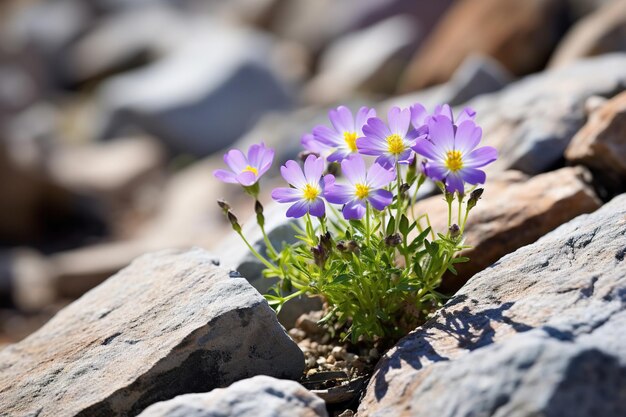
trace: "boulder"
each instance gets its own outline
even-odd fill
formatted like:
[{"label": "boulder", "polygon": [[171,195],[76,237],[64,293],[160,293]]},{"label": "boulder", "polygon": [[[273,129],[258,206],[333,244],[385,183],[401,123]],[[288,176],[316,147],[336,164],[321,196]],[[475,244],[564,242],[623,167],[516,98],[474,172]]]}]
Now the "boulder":
[{"label": "boulder", "polygon": [[[594,211],[602,204],[589,183],[590,173],[582,168],[576,168],[564,168],[530,178],[517,171],[508,171],[488,180],[482,198],[470,213],[465,231],[465,243],[471,247],[463,251],[462,255],[470,258],[469,262],[455,265],[458,275],[448,274],[444,275],[442,289],[447,293],[454,293],[473,275],[483,270],[503,256],[525,245],[532,243],[557,227],[582,214]],[[440,194],[418,202],[414,208],[416,214],[429,213],[431,224],[436,232],[446,233],[447,227],[447,206]],[[453,215],[453,222],[458,223],[457,216]]]},{"label": "boulder", "polygon": [[550,70],[536,75],[530,76],[511,84],[498,92],[477,97],[466,104],[477,111],[477,122],[483,129],[484,144],[494,146],[499,150],[499,160],[487,167],[488,172],[501,172],[507,169],[515,169],[533,175],[549,170],[562,161],[564,152],[571,139],[586,121],[585,103],[588,98],[594,96],[610,97],[626,89],[626,54],[611,54],[600,57],[580,61],[567,67]]},{"label": "boulder", "polygon": [[470,55],[455,72],[452,78],[444,84],[425,89],[418,92],[410,93],[388,99],[377,108],[385,113],[389,107],[394,106],[408,107],[416,103],[420,103],[428,109],[434,109],[438,104],[446,103],[452,106],[460,105],[479,95],[495,92],[502,89],[511,82],[512,78],[511,74],[492,58],[480,55]]},{"label": "boulder", "polygon": [[214,266],[214,259],[200,248],[186,251],[167,251],[141,256],[129,266],[60,312],[42,328],[21,342],[0,351],[0,409],[11,416],[134,416],[153,403],[186,393],[207,391],[228,385],[238,380],[260,374],[296,379],[300,377],[304,366],[303,354],[295,343],[288,337],[264,299],[243,279],[230,277],[227,271]]},{"label": "boulder", "polygon": [[361,417],[399,415],[447,417],[473,415],[488,416],[581,416],[597,415],[616,417],[626,414],[625,382],[626,354],[621,338],[626,319],[624,296],[626,288],[626,194],[622,194],[593,213],[580,216],[546,235],[536,242],[502,258],[489,268],[476,275],[430,320],[403,339],[382,358],[370,382],[358,413]]},{"label": "boulder", "polygon": [[589,120],[574,137],[565,152],[566,159],[573,164],[581,164],[586,166],[594,172],[594,176],[598,177],[602,187],[608,188],[612,191],[626,189],[626,92],[623,92],[602,105],[590,115]]},{"label": "boulder", "polygon": [[349,33],[335,41],[326,48],[320,58],[317,75],[310,81],[304,93],[307,101],[318,103],[334,103],[353,95],[355,91],[365,91],[381,93],[389,93],[395,89],[399,72],[408,59],[408,49],[416,44],[418,36],[418,32],[412,19],[408,16],[394,16],[377,23],[361,30]]},{"label": "boulder", "polygon": [[141,413],[139,417],[328,417],[324,401],[296,382],[276,379],[268,376],[255,376],[255,377],[239,381],[226,388],[214,390],[208,393],[182,395],[168,401],[158,403],[149,407]]},{"label": "boulder", "polygon": [[161,139],[172,151],[199,156],[205,156],[230,145],[253,125],[264,112],[289,108],[293,100],[289,82],[272,63],[276,42],[268,35],[251,30],[211,20],[201,20],[195,19],[188,22],[190,32],[174,51],[148,66],[116,76],[104,82],[98,92],[98,101],[104,114],[98,136],[105,138],[119,137],[130,130],[139,130]]},{"label": "boulder", "polygon": [[542,69],[565,29],[567,9],[563,0],[535,0],[522,2],[515,0],[490,0],[478,2],[463,0],[455,4],[440,21],[431,35],[424,43],[406,70],[401,90],[405,92],[421,89],[428,86],[445,82],[451,77],[454,72],[470,54],[477,53],[492,56],[515,75],[524,75]]},{"label": "boulder", "polygon": [[614,52],[626,52],[626,0],[615,0],[577,22],[568,32],[555,51],[550,60],[549,67],[557,67],[570,64],[572,62],[585,57],[594,56]]}]

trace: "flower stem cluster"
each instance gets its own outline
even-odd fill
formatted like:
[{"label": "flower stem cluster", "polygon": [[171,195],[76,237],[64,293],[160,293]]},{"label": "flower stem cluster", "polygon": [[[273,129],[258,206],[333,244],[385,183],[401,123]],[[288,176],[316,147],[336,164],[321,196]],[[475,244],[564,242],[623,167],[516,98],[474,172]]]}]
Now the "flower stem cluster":
[{"label": "flower stem cluster", "polygon": [[[407,109],[391,108],[386,122],[378,118],[373,109],[361,108],[354,117],[349,109],[342,106],[329,112],[332,127],[318,126],[301,140],[307,151],[303,156],[303,167],[295,161],[287,161],[281,168],[281,174],[290,187],[275,188],[270,195],[276,202],[289,204],[286,217],[304,219],[295,230],[300,243],[274,248],[266,233],[263,207],[259,201],[259,179],[270,167],[275,153],[263,145],[253,145],[246,156],[238,150],[230,150],[223,158],[232,171],[218,170],[214,175],[225,182],[238,183],[254,198],[256,218],[267,246],[267,257],[262,256],[247,241],[235,216],[226,202],[219,203],[235,231],[266,267],[265,276],[278,278],[279,282],[265,298],[278,310],[285,302],[302,295],[322,297],[329,308],[323,321],[343,325],[343,336],[355,340],[399,337],[411,330],[439,305],[442,297],[437,291],[446,270],[456,274],[454,265],[469,259],[456,256],[463,248],[463,235],[469,214],[479,201],[486,175],[480,168],[497,159],[496,149],[489,147],[477,148],[483,131],[474,123],[475,112],[466,108],[455,119],[449,105],[438,106],[432,114],[417,104]],[[448,228],[440,233],[432,229],[428,213],[415,213],[414,206],[420,188],[428,178],[442,189],[447,206]]]}]

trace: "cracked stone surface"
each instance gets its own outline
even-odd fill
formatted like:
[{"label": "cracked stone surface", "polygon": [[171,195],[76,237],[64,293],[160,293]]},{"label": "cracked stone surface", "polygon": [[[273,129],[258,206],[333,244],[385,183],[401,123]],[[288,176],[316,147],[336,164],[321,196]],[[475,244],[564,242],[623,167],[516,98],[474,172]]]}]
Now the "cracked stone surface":
[{"label": "cracked stone surface", "polygon": [[182,395],[171,400],[154,404],[142,412],[139,417],[328,417],[324,401],[294,381],[281,380],[266,376],[254,376],[256,377],[236,382],[227,388],[214,390],[208,393]]},{"label": "cracked stone surface", "polygon": [[215,266],[212,256],[199,248],[186,251],[163,251],[143,256],[60,312],[42,328],[23,341],[0,351],[0,415],[14,417],[79,416],[83,417],[116,416],[134,416],[153,403],[191,392],[203,392],[228,385],[238,380],[260,374],[292,379],[300,378],[304,365],[303,354],[279,324],[274,313],[263,298],[244,278],[230,278],[228,271]]},{"label": "cracked stone surface", "polygon": [[473,277],[431,320],[400,341],[379,363],[359,410],[359,417],[377,416],[496,416],[500,417],[545,416],[583,417],[594,415],[616,417],[626,415],[626,348],[622,341],[626,321],[626,194],[622,194],[594,213],[582,215],[556,229],[533,244],[523,247],[501,259],[489,268]]}]

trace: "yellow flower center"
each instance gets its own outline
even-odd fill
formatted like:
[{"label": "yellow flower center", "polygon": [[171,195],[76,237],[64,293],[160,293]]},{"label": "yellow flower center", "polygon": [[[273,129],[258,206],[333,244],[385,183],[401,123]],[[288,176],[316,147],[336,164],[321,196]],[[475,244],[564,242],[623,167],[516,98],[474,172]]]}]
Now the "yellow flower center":
[{"label": "yellow flower center", "polygon": [[405,150],[405,146],[401,137],[397,134],[393,134],[389,136],[386,139],[388,146],[388,152],[394,155],[397,155],[401,153]]},{"label": "yellow flower center", "polygon": [[249,165],[247,165],[243,172],[251,172],[256,176],[258,176],[258,170],[255,168]]},{"label": "yellow flower center", "polygon": [[364,184],[356,184],[355,187],[355,194],[359,199],[363,199],[367,197],[369,194],[370,190],[369,186],[368,186]]},{"label": "yellow flower center", "polygon": [[462,156],[461,152],[457,150],[451,150],[453,151],[448,151],[446,157],[445,161],[445,165],[450,171],[455,172],[459,170],[463,167],[463,163]]},{"label": "yellow flower center", "polygon": [[357,151],[356,141],[357,137],[357,133],[355,132],[344,132],[344,139],[350,150],[353,152]]},{"label": "yellow flower center", "polygon": [[319,188],[310,184],[306,184],[303,190],[303,195],[304,199],[311,201],[315,199],[316,199],[319,194]]}]

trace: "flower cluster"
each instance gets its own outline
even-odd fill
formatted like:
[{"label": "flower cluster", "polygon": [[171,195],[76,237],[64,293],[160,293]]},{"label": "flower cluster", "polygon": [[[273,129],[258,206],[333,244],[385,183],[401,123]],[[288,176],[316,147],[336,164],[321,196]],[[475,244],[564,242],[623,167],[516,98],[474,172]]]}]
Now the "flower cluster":
[{"label": "flower cluster", "polygon": [[[475,121],[475,112],[467,107],[455,116],[448,105],[437,106],[431,114],[420,103],[407,108],[391,107],[384,122],[373,109],[362,107],[354,115],[345,105],[329,111],[330,126],[318,126],[302,137],[301,143],[307,151],[303,166],[290,159],[279,170],[289,186],[274,189],[270,195],[276,202],[290,204],[286,214],[290,218],[305,218],[305,227],[299,232],[300,244],[275,249],[265,233],[262,205],[258,200],[259,190],[258,180],[270,167],[275,153],[263,145],[251,145],[246,157],[240,150],[230,150],[223,159],[231,171],[217,170],[214,175],[222,181],[241,184],[255,199],[255,211],[268,248],[269,260],[258,254],[246,240],[230,208],[225,210],[235,230],[267,267],[266,275],[278,277],[280,282],[273,295],[266,296],[270,302],[278,307],[295,296],[305,294],[324,297],[330,309],[327,317],[347,326],[347,333],[354,337],[375,338],[401,333],[403,323],[411,326],[427,305],[434,306],[439,298],[436,289],[445,271],[455,272],[454,264],[466,260],[455,256],[462,249],[463,233],[469,212],[475,205],[482,192],[476,185],[486,183],[486,174],[481,168],[497,159],[497,151],[491,147],[479,147],[482,131]],[[415,215],[412,210],[419,188],[427,178],[433,181],[443,190],[448,207],[448,230],[437,234],[430,228],[428,213]],[[457,220],[453,223],[452,208],[455,201],[459,204]],[[283,295],[284,288],[296,290],[291,294]],[[316,226],[311,217],[318,218]]]}]

